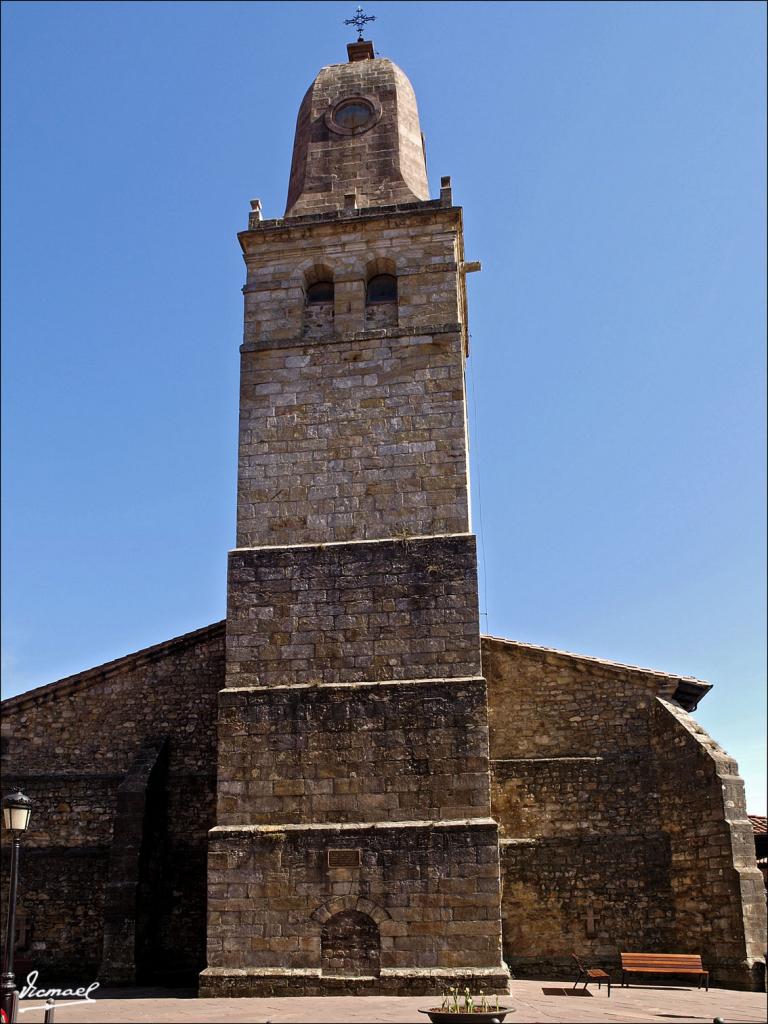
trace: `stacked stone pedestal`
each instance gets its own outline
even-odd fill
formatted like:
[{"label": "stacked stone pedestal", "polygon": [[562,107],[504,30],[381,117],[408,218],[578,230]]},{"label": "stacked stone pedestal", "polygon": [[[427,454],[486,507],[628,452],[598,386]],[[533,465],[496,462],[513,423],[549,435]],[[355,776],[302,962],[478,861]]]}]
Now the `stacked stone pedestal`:
[{"label": "stacked stone pedestal", "polygon": [[487,818],[466,822],[415,821],[392,823],[220,827],[213,832],[210,851],[211,887],[208,969],[201,976],[201,995],[251,996],[346,993],[427,994],[457,985],[487,992],[507,992],[509,976],[500,961],[498,903],[498,840],[496,823]]},{"label": "stacked stone pedestal", "polygon": [[[329,991],[432,993],[456,984],[490,992],[507,990],[508,977],[501,961],[498,833],[489,813],[487,694],[479,663],[474,537],[464,534],[417,539],[240,550],[231,553],[228,639],[228,688],[220,693],[218,825],[210,835],[208,968],[201,977],[201,993],[226,995],[311,994]],[[269,611],[269,628],[252,628]]]}]

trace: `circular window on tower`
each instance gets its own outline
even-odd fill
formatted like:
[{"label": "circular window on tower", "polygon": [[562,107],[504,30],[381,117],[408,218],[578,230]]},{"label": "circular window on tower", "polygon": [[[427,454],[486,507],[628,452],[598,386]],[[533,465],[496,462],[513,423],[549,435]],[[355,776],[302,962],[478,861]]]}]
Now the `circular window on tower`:
[{"label": "circular window on tower", "polygon": [[325,119],[327,127],[338,134],[347,135],[361,134],[371,128],[379,119],[381,115],[381,106],[377,101],[357,96],[343,99],[330,109],[325,115]]},{"label": "circular window on tower", "polygon": [[333,115],[335,123],[344,128],[355,130],[365,127],[373,117],[373,111],[369,104],[361,100],[346,100],[336,108]]}]

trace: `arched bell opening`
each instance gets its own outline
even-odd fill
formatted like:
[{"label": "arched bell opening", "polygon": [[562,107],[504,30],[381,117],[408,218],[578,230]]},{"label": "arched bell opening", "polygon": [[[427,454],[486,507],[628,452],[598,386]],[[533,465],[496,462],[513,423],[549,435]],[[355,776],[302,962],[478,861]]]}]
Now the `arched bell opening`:
[{"label": "arched bell opening", "polygon": [[370,329],[380,327],[396,326],[398,322],[398,283],[394,261],[387,258],[378,258],[370,262],[366,269],[366,328]]},{"label": "arched bell opening", "polygon": [[329,267],[319,264],[307,270],[304,276],[304,298],[303,337],[311,339],[324,337],[333,332],[334,318],[335,291],[333,273]]}]

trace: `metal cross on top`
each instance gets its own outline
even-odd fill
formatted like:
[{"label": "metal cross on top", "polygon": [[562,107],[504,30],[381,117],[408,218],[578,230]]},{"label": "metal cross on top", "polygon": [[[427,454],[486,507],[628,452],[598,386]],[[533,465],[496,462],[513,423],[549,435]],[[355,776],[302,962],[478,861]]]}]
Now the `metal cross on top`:
[{"label": "metal cross on top", "polygon": [[357,6],[355,17],[351,19],[345,19],[344,24],[347,25],[354,25],[358,33],[358,42],[363,41],[363,34],[365,23],[376,20],[375,16],[366,16],[363,11],[363,7]]}]

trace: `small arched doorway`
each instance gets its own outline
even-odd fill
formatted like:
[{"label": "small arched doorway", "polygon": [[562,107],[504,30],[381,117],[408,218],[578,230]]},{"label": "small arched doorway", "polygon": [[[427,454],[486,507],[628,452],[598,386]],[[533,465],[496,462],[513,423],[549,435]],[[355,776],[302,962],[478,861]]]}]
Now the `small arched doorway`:
[{"label": "small arched doorway", "polygon": [[345,910],[334,915],[324,924],[321,937],[321,966],[323,975],[347,976],[351,977],[370,976],[378,977],[380,972],[380,936],[378,926],[374,920],[366,914],[355,910]]}]

